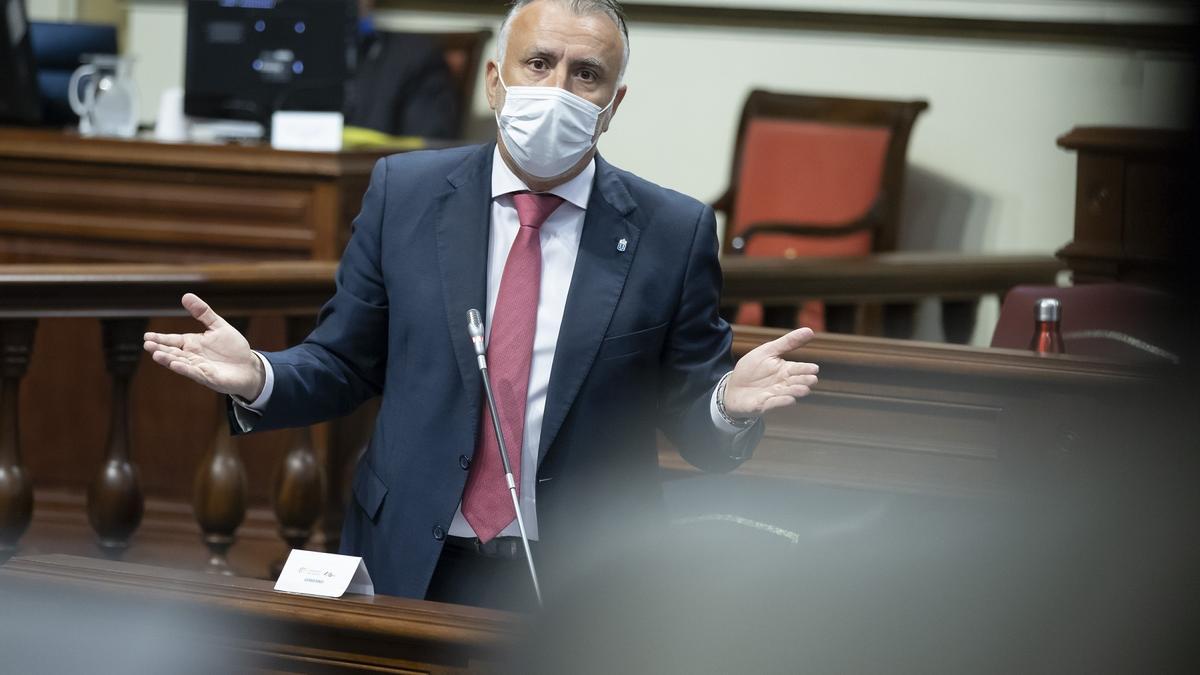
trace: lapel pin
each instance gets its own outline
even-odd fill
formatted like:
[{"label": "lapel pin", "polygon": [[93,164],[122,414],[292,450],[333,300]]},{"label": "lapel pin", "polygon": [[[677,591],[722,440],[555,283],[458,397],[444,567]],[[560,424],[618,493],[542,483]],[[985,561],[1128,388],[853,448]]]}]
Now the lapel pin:
[{"label": "lapel pin", "polygon": [[627,238],[622,238],[617,242],[616,249],[618,252],[622,252],[626,251],[628,243]]}]

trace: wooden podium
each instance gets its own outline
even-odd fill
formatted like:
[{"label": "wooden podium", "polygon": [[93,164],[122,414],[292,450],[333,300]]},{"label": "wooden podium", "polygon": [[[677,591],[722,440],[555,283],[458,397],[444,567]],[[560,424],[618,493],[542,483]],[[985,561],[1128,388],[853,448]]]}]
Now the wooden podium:
[{"label": "wooden podium", "polygon": [[[517,632],[517,617],[503,612],[384,596],[347,596],[337,600],[276,593],[271,582],[62,555],[14,558],[0,568],[0,605],[27,610],[23,616],[10,615],[0,620],[38,622],[62,616],[88,618],[98,614],[110,616],[114,625],[123,617],[150,616],[161,626],[148,635],[131,625],[92,626],[106,642],[95,646],[95,672],[134,672],[150,658],[171,661],[163,672],[198,672],[216,667],[208,672],[341,673],[455,673],[484,671]],[[4,662],[22,651],[37,652],[43,672],[50,672],[68,650],[96,642],[85,635],[71,634],[65,625],[33,626],[44,633],[46,649],[36,645],[12,645],[17,648],[0,657],[0,670],[8,670]],[[160,654],[145,657],[147,647],[158,647]],[[154,638],[158,645],[144,644]]]},{"label": "wooden podium", "polygon": [[206,144],[86,138],[64,131],[0,128],[0,262],[200,262],[275,259],[338,259],[346,241],[375,161],[388,151],[296,152],[275,150],[265,145]]}]

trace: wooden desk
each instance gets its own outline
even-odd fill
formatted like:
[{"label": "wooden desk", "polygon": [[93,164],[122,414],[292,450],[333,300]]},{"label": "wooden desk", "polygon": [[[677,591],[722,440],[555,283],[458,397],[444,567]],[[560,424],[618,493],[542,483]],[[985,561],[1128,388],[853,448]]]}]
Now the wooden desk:
[{"label": "wooden desk", "polygon": [[938,252],[891,252],[858,257],[792,259],[727,256],[721,260],[723,283],[722,301],[728,303],[747,301],[784,304],[816,299],[833,302],[878,301],[891,302],[920,300],[927,297],[970,300],[991,294],[1001,295],[1018,284],[1054,284],[1058,272],[1066,266],[1049,255],[978,255]]},{"label": "wooden desk", "polygon": [[264,145],[207,144],[85,138],[63,131],[0,128],[0,262],[165,262],[272,259],[338,259],[348,237],[350,223],[359,208],[374,162],[388,151],[364,151],[329,153],[279,151]]},{"label": "wooden desk", "polygon": [[[1144,402],[1165,373],[1089,358],[846,335],[822,334],[790,358],[820,364],[820,382],[812,394],[795,405],[767,415],[767,431],[752,459],[737,471],[744,475],[905,492],[950,495],[1014,495],[1038,486],[1061,472],[1089,471],[1112,439],[1111,430]],[[734,353],[736,357],[781,334],[778,330],[738,326],[735,331]],[[672,450],[662,451],[659,462],[674,475],[687,476],[697,472]]]},{"label": "wooden desk", "polygon": [[[516,617],[502,612],[383,596],[347,596],[341,599],[314,598],[274,592],[271,582],[62,555],[15,558],[0,567],[0,597],[27,608],[47,608],[46,615],[78,608],[86,616],[97,608],[110,608],[115,617],[149,612],[162,618],[163,627],[153,638],[182,649],[175,672],[199,672],[196,664],[185,661],[190,651],[198,652],[207,665],[223,665],[227,672],[450,673],[475,672],[496,659],[501,648],[517,633]],[[128,638],[129,643],[104,646],[109,654],[125,651],[124,658],[135,665],[147,636],[119,626],[94,626],[102,635]],[[66,650],[87,640],[57,624],[45,627],[47,665],[59,662],[53,646]],[[105,672],[120,672],[120,664],[100,661]],[[18,619],[38,622],[41,611]],[[0,656],[0,669],[4,669],[4,656]]]}]

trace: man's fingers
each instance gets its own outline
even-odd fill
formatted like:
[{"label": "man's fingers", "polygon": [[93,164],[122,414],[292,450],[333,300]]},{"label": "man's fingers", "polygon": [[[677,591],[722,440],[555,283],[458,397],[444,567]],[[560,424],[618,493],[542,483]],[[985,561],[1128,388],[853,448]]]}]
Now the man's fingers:
[{"label": "man's fingers", "polygon": [[184,376],[202,385],[209,386],[208,379],[200,369],[190,364],[185,360],[162,351],[156,351],[152,353],[152,359],[157,363],[168,368],[171,371]]},{"label": "man's fingers", "polygon": [[183,335],[175,334],[163,334],[151,332],[146,332],[143,337],[146,344],[145,349],[151,352],[150,344],[162,345],[171,347],[182,348],[185,343],[185,339]]},{"label": "man's fingers", "polygon": [[763,413],[790,405],[795,404],[795,397],[784,395],[777,395],[766,399],[761,407]]},{"label": "man's fingers", "polygon": [[819,367],[817,364],[804,362],[789,362],[787,373],[790,376],[805,375],[817,375],[819,372]]},{"label": "man's fingers", "polygon": [[181,303],[195,319],[199,321],[207,328],[215,328],[225,324],[224,320],[204,301],[193,293],[187,293],[182,298]]},{"label": "man's fingers", "polygon": [[793,375],[787,379],[786,383],[791,386],[802,385],[810,387],[817,383],[818,379],[816,375]]},{"label": "man's fingers", "polygon": [[814,335],[813,331],[807,327],[803,327],[792,331],[770,342],[766,343],[762,346],[769,356],[780,356],[800,348],[813,339]]},{"label": "man's fingers", "polygon": [[784,407],[795,403],[797,399],[805,397],[811,393],[811,389],[805,385],[794,385],[783,388],[775,394],[770,396],[763,401],[760,407],[762,413],[775,409]]},{"label": "man's fingers", "polygon": [[152,342],[146,342],[144,345],[145,350],[152,353],[162,353],[177,358],[188,360],[190,362],[191,355],[180,349],[161,344],[157,344]]}]

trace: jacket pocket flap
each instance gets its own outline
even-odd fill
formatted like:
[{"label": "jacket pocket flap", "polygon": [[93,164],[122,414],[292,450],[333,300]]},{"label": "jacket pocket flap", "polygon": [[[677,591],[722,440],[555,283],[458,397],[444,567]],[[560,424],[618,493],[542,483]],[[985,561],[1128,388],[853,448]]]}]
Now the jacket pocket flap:
[{"label": "jacket pocket flap", "polygon": [[352,489],[357,501],[369,519],[375,520],[389,489],[376,474],[367,461],[363,460],[356,472]]},{"label": "jacket pocket flap", "polygon": [[624,356],[639,352],[649,347],[658,346],[669,322],[665,322],[656,326],[632,332],[605,338],[602,343],[597,358],[602,360]]}]

